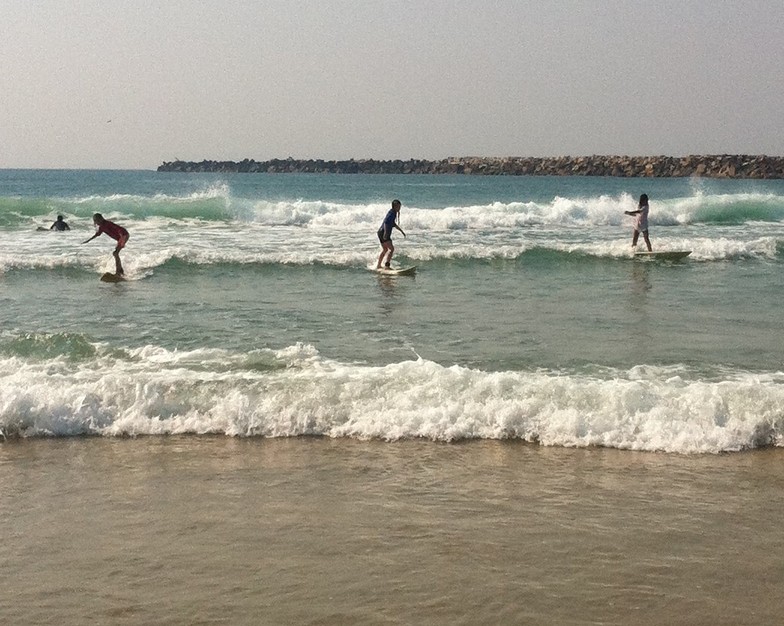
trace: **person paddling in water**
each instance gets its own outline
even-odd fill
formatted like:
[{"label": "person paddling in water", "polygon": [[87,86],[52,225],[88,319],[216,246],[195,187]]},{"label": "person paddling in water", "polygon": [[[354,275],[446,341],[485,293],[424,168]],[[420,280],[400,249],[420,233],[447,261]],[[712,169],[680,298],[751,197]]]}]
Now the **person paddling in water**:
[{"label": "person paddling in water", "polygon": [[69,226],[64,220],[63,215],[58,215],[56,221],[50,226],[50,230],[62,231],[66,231],[71,230]]},{"label": "person paddling in water", "polygon": [[625,211],[625,214],[632,216],[637,215],[633,233],[632,246],[635,249],[641,232],[642,233],[648,252],[652,252],[652,246],[649,238],[648,227],[648,217],[649,207],[647,194],[641,194],[639,201],[638,209],[634,211]]},{"label": "person paddling in water", "polygon": [[398,199],[392,200],[392,207],[387,213],[380,228],[377,232],[379,240],[383,249],[379,255],[376,269],[381,269],[384,258],[386,254],[386,262],[383,267],[390,268],[391,260],[394,250],[394,246],[391,239],[392,229],[396,228],[406,237],[405,233],[397,223],[401,207],[401,203]]},{"label": "person paddling in water", "polygon": [[116,274],[120,276],[124,275],[124,272],[119,255],[120,251],[124,248],[129,238],[129,234],[127,230],[121,226],[104,218],[100,213],[95,213],[92,220],[97,227],[96,233],[82,244],[84,244],[104,233],[117,241],[117,245],[113,253],[116,266]]}]

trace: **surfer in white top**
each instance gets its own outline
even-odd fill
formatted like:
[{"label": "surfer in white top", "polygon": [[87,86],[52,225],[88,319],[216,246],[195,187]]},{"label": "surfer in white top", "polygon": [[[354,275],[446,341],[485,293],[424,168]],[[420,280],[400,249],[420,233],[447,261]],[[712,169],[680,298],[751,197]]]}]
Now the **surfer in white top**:
[{"label": "surfer in white top", "polygon": [[642,233],[648,252],[652,252],[652,246],[649,238],[648,227],[648,217],[649,207],[647,194],[641,194],[639,201],[638,209],[633,211],[625,211],[625,214],[632,216],[637,215],[633,233],[632,246],[635,249],[641,232]]}]

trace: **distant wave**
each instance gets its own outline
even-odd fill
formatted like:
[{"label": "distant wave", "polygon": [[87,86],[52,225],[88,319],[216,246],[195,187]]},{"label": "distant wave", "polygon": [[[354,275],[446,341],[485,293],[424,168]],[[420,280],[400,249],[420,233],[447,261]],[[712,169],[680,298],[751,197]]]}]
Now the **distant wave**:
[{"label": "distant wave", "polygon": [[52,197],[0,196],[0,228],[28,228],[51,220],[58,214],[64,215],[67,221],[84,222],[89,227],[93,213],[99,212],[114,219],[139,220],[156,217],[184,220],[220,221],[234,219],[236,215],[231,208],[231,197],[227,185],[216,185],[202,191],[180,196],[158,194],[150,196],[126,194],[94,195],[79,197]]},{"label": "distant wave", "polygon": [[[401,214],[401,221],[407,229],[439,232],[458,231],[509,230],[536,226],[593,227],[627,225],[631,222],[624,212],[636,208],[635,200],[625,193],[618,196],[578,197],[556,197],[546,203],[529,201],[511,202],[495,202],[487,204],[424,209],[407,206]],[[784,197],[766,194],[745,194],[722,196],[704,196],[699,194],[692,197],[655,202],[649,221],[654,226],[666,226],[696,224],[742,224],[752,222],[784,222]],[[270,225],[294,225],[316,227],[353,227],[359,225],[375,226],[386,210],[385,204],[345,204],[316,201],[259,201],[246,201],[244,216],[247,220]]]},{"label": "distant wave", "polygon": [[706,195],[698,194],[693,197],[671,202],[671,210],[675,215],[675,219],[680,223],[694,223],[728,225],[738,225],[753,222],[784,222],[784,197],[772,194],[748,194]]},{"label": "distant wave", "polygon": [[[291,225],[315,228],[338,227],[377,226],[386,210],[386,203],[350,204],[318,200],[249,198],[233,196],[227,184],[216,184],[202,191],[180,196],[160,195],[146,196],[120,194],[71,198],[0,197],[0,229],[32,228],[61,214],[87,227],[94,211],[116,219],[220,222],[233,221],[266,225]],[[519,201],[436,208],[405,207],[400,217],[407,228],[420,231],[503,230],[536,226],[595,227],[628,224],[630,219],[623,212],[635,208],[635,199],[625,193],[617,196],[571,197],[555,197],[547,202]],[[650,221],[653,226],[700,224],[735,225],[757,222],[784,222],[784,197],[773,194],[756,194],[706,195],[696,191],[693,196],[652,202]]]},{"label": "distant wave", "polygon": [[282,350],[260,350],[242,354],[212,348],[175,353],[155,346],[121,350],[70,335],[5,336],[0,343],[0,430],[2,437],[125,436],[184,434],[215,434],[244,437],[279,437],[316,436],[387,440],[422,438],[445,442],[475,439],[518,439],[549,446],[585,447],[590,446],[683,453],[715,453],[784,444],[784,421],[780,408],[784,402],[784,373],[715,372],[707,377],[684,366],[660,367],[639,366],[629,370],[595,367],[573,372],[535,371],[488,372],[457,366],[447,367],[420,358],[379,367],[342,363],[323,358],[312,346],[298,344]]}]

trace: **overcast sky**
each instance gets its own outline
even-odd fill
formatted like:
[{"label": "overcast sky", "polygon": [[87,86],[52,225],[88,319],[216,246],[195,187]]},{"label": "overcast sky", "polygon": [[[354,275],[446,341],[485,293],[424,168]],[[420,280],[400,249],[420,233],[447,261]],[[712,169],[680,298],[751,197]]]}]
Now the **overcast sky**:
[{"label": "overcast sky", "polygon": [[165,160],[305,158],[443,158],[449,156],[543,156],[603,154],[670,155],[735,153],[784,155],[784,2],[780,0],[485,0],[311,0],[190,0],[0,0],[0,168],[154,168]]}]

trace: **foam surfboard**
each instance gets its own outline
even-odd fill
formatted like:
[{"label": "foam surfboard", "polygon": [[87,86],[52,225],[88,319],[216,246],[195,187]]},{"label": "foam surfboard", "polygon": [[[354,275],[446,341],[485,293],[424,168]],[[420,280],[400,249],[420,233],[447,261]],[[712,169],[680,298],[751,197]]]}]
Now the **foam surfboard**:
[{"label": "foam surfboard", "polygon": [[124,276],[112,273],[107,272],[102,275],[100,279],[103,282],[111,282],[113,283],[126,281],[125,280]]},{"label": "foam surfboard", "polygon": [[372,270],[380,274],[390,276],[410,276],[415,275],[417,266],[411,266],[403,268],[372,268]]},{"label": "foam surfboard", "polygon": [[679,251],[655,251],[651,252],[643,251],[638,251],[634,253],[634,256],[638,258],[646,258],[666,260],[677,260],[685,258],[691,254],[691,250],[683,250]]}]

